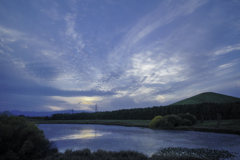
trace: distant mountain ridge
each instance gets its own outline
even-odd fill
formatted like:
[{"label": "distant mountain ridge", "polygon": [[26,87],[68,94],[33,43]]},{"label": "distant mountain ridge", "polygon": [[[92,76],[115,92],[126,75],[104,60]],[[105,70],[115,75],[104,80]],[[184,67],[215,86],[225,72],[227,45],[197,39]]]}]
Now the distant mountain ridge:
[{"label": "distant mountain ridge", "polygon": [[180,101],[172,104],[170,105],[182,105],[193,104],[210,103],[229,103],[240,102],[240,98],[230,96],[217,93],[211,92],[204,92],[206,93],[202,93],[186,99]]},{"label": "distant mountain ridge", "polygon": [[[63,113],[70,113],[71,115],[72,111],[72,110],[66,110],[56,111],[52,111],[46,112],[48,111],[43,112],[45,111],[40,112],[32,111],[27,111],[11,110],[13,111],[9,111],[14,115],[18,115],[17,116],[21,115],[33,117],[51,116],[53,114],[61,113],[65,114]],[[80,113],[84,112],[87,113],[91,113],[91,111],[81,110],[73,110],[73,114],[74,113]]]}]

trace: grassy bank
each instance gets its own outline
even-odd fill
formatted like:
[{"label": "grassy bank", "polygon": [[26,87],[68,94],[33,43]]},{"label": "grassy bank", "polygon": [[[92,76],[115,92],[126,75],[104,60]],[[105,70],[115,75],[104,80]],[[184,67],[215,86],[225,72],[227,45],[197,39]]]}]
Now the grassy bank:
[{"label": "grassy bank", "polygon": [[37,124],[95,124],[112,125],[129,126],[134,127],[132,126],[139,127],[148,127],[151,120],[52,120],[34,119],[28,119],[31,121]]},{"label": "grassy bank", "polygon": [[217,120],[208,120],[201,123],[198,121],[195,125],[191,126],[180,126],[168,128],[160,128],[158,129],[173,130],[178,130],[193,131],[210,132],[220,133],[235,134],[240,135],[240,120],[233,119],[235,120],[222,120],[221,122],[221,126],[218,126],[217,124]]},{"label": "grassy bank", "polygon": [[[224,127],[240,127],[240,119],[231,119],[229,120],[222,120],[221,122],[221,126]],[[213,127],[217,127],[217,120],[207,120],[202,123],[198,122],[196,125],[196,126],[200,126]]]},{"label": "grassy bank", "polygon": [[[202,123],[198,122],[193,126],[182,126],[174,128],[172,129],[181,130],[199,131],[210,132],[223,133],[236,134],[240,135],[240,120],[222,120],[221,125],[221,127],[217,126],[217,120],[207,120]],[[129,126],[134,127],[132,126],[139,127],[147,127],[148,129],[150,121],[152,120],[52,120],[34,119],[28,119],[31,121],[37,124],[97,124],[110,125]]]},{"label": "grassy bank", "polygon": [[178,127],[175,129],[184,130],[190,130],[197,131],[212,132],[221,133],[236,134],[240,135],[240,121],[239,119],[236,119],[232,120],[222,120],[221,122],[221,126],[218,126],[217,124],[217,120],[211,120],[205,121],[202,123],[199,122],[193,126],[188,126],[190,127],[184,126]]}]

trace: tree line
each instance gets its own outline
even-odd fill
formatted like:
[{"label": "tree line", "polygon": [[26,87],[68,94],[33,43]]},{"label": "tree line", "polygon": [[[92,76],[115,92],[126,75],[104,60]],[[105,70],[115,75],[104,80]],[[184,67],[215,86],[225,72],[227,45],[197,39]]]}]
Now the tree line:
[{"label": "tree line", "polygon": [[95,119],[104,120],[150,120],[154,118],[156,116],[163,116],[173,114],[177,115],[181,113],[189,113],[193,115],[199,120],[217,120],[219,115],[221,115],[221,119],[236,119],[240,118],[240,105],[239,101],[234,103],[226,103],[222,104],[216,103],[206,103],[190,105],[180,105],[160,106],[156,106],[145,108],[125,109],[113,111],[108,111],[92,113],[76,113],[72,114],[68,113],[62,114],[53,114],[53,115],[49,117],[45,117],[45,120],[97,120]]}]

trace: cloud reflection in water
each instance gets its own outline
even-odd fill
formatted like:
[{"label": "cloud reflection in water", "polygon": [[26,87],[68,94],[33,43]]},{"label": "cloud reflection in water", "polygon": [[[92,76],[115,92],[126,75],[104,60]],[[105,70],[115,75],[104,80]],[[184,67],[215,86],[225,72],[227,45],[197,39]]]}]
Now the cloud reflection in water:
[{"label": "cloud reflection in water", "polygon": [[104,136],[102,135],[110,134],[110,132],[103,132],[92,129],[88,129],[90,130],[84,130],[80,131],[77,133],[73,134],[60,137],[58,137],[50,140],[56,141],[57,140],[75,139],[93,139],[97,137]]}]

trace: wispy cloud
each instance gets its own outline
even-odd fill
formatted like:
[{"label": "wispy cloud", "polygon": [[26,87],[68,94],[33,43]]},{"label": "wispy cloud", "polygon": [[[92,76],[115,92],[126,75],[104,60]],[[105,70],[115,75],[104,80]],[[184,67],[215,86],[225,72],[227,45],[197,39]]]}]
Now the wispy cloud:
[{"label": "wispy cloud", "polygon": [[240,44],[236,44],[238,45],[224,47],[214,52],[215,55],[221,55],[235,51],[240,50]]},{"label": "wispy cloud", "polygon": [[[0,30],[1,40],[3,42],[13,42],[20,39],[21,37],[25,35],[25,34],[13,29],[2,27],[4,26],[0,26]],[[5,37],[6,36],[8,37]]]},{"label": "wispy cloud", "polygon": [[166,1],[162,3],[161,3],[157,9],[150,13],[140,20],[137,25],[132,28],[131,33],[132,31],[133,41],[131,42],[135,43],[149,34],[158,28],[172,22],[173,21],[181,16],[183,16],[191,13],[197,8],[207,2],[208,1],[189,1],[185,3],[179,4],[174,4],[172,3],[177,3],[179,2],[174,2]]},{"label": "wispy cloud", "polygon": [[228,68],[233,66],[234,65],[236,64],[234,63],[229,63],[221,65],[220,64],[219,68]]},{"label": "wispy cloud", "polygon": [[76,37],[77,39],[79,35],[75,30],[75,20],[74,22],[75,17],[74,19],[75,16],[69,13],[65,16],[64,20],[65,20],[67,25],[67,29],[65,33],[68,37],[69,36],[75,40],[76,40]]},{"label": "wispy cloud", "polygon": [[[197,8],[206,3],[208,1],[199,1],[189,2],[182,4],[177,5],[172,3],[168,1],[164,1],[166,2],[161,3],[158,8],[146,15],[136,22],[122,40],[113,50],[109,52],[109,56],[108,61],[115,75],[118,75],[119,80],[115,80],[114,83],[120,83],[125,85],[125,87],[119,87],[119,93],[125,93],[122,95],[130,95],[141,101],[147,101],[151,99],[146,98],[147,93],[150,95],[157,92],[161,88],[163,84],[167,85],[167,84],[175,82],[179,82],[187,79],[187,75],[182,73],[187,69],[185,64],[181,61],[180,54],[173,54],[177,52],[173,50],[167,46],[164,46],[161,41],[172,41],[176,39],[167,39],[160,36],[155,42],[153,41],[150,43],[152,48],[151,48],[144,43],[148,36],[152,34],[180,17],[184,16],[193,12]],[[156,88],[148,88],[152,83]],[[121,91],[120,92],[121,88],[125,90],[125,92]],[[168,56],[167,54],[171,52],[174,51]],[[125,58],[127,55],[127,59]]]}]

